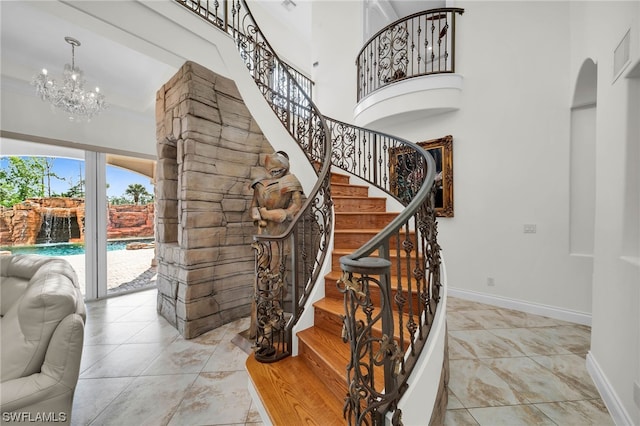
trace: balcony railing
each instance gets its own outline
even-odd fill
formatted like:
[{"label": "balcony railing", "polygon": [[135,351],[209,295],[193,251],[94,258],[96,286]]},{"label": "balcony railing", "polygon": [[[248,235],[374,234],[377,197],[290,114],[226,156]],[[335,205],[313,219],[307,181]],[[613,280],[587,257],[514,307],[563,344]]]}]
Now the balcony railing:
[{"label": "balcony railing", "polygon": [[456,15],[464,13],[464,9],[456,8],[440,8],[417,13],[396,21],[381,30],[368,40],[357,56],[357,100],[359,101],[371,93],[396,81],[424,75],[455,72],[455,47]]}]

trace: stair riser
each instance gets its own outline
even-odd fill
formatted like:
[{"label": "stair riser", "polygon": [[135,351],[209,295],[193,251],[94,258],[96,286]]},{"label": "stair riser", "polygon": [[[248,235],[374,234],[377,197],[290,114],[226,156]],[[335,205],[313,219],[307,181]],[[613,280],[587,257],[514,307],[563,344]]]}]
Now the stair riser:
[{"label": "stair riser", "polygon": [[335,211],[340,211],[347,212],[351,211],[362,212],[384,212],[386,209],[386,199],[370,198],[343,198],[333,197]]},{"label": "stair riser", "polygon": [[336,315],[330,312],[328,312],[322,309],[314,308],[314,326],[318,327],[331,333],[335,335],[342,335],[342,328],[343,326],[342,319]]},{"label": "stair riser", "polygon": [[[316,308],[314,310],[314,326],[322,329],[335,335],[342,335],[343,326],[342,319],[331,312],[328,312],[322,309]],[[372,334],[375,337],[382,338],[382,331],[379,324],[373,327]],[[409,341],[406,339],[407,335],[405,334],[405,347],[409,346]],[[399,335],[397,329],[394,334]],[[399,337],[395,339],[399,344]]]},{"label": "stair riser", "polygon": [[[399,275],[397,270],[400,268],[402,277],[403,276],[408,276],[407,271],[414,269],[414,264],[408,266],[405,259],[400,259],[400,267],[398,265],[397,256],[391,256],[390,260],[391,262],[391,275],[395,276]],[[341,271],[340,258],[344,255],[341,253],[337,253],[333,252],[332,255],[332,270],[337,271]]]},{"label": "stair riser", "polygon": [[382,229],[396,217],[397,213],[378,213],[372,214],[368,213],[358,214],[342,214],[337,211],[335,218],[335,229]]},{"label": "stair riser", "polygon": [[[373,238],[377,234],[374,232],[361,232],[355,233],[353,232],[345,233],[340,230],[336,230],[334,234],[334,247],[340,249],[357,249]],[[397,247],[397,239],[393,237],[390,241],[390,249],[394,251]],[[415,249],[416,245],[415,235],[413,233],[410,237],[410,241],[412,241]],[[400,244],[404,243],[401,239]]]},{"label": "stair riser", "polygon": [[331,190],[332,196],[346,196],[367,197],[368,195],[368,187],[355,186],[349,185],[332,185]]},{"label": "stair riser", "polygon": [[332,173],[330,179],[330,183],[334,184],[349,184],[350,180],[350,177],[345,175],[335,174]]},{"label": "stair riser", "polygon": [[305,361],[316,373],[319,378],[331,391],[338,401],[344,401],[345,397],[347,394],[346,371],[346,363],[345,366],[345,372],[342,376],[335,374],[335,371],[328,366],[312,349],[308,347],[304,341],[300,340],[299,343],[299,354]]},{"label": "stair riser", "polygon": [[[343,300],[344,296],[338,289],[335,284],[335,280],[325,279],[325,297],[334,299]],[[378,291],[371,291],[371,299],[374,306],[381,306],[380,296]],[[414,314],[418,312],[419,304],[420,304],[414,288],[413,296],[411,299]],[[394,310],[398,308],[394,300],[395,296],[397,292],[394,290],[392,290],[391,295],[391,302],[394,306]],[[409,304],[407,303],[404,307],[404,313],[408,313],[409,309]],[[415,281],[413,285],[415,288]]]}]

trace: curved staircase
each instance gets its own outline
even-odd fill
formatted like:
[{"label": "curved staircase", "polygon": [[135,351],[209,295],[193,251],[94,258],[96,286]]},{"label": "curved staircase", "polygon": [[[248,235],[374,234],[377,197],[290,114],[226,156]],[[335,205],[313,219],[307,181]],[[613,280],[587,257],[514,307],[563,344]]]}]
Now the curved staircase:
[{"label": "curved staircase", "polygon": [[[342,425],[346,423],[343,413],[343,406],[347,391],[346,369],[350,359],[350,346],[342,340],[344,307],[344,297],[335,284],[342,275],[339,258],[351,253],[376,234],[399,214],[386,211],[386,197],[369,197],[369,187],[365,185],[352,185],[348,175],[331,173],[331,188],[335,212],[334,247],[332,254],[332,271],[325,276],[325,297],[314,303],[314,325],[297,333],[299,344],[298,356],[287,358],[276,363],[264,364],[250,356],[246,364],[251,382],[267,416],[273,425]],[[393,258],[392,276],[396,274],[396,263]],[[376,373],[382,374],[382,367]]]}]

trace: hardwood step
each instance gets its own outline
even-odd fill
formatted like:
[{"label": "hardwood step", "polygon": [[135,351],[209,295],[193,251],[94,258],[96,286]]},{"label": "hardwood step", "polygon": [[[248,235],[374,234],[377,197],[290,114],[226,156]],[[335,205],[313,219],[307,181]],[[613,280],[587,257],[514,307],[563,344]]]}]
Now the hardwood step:
[{"label": "hardwood step", "polygon": [[334,207],[337,212],[386,212],[386,198],[382,197],[374,197],[332,196],[334,203]]},{"label": "hardwood step", "polygon": [[261,363],[255,360],[255,356],[249,356],[245,364],[250,378],[270,419],[271,423],[275,425],[345,425],[342,410],[343,405],[341,401],[336,400],[334,393],[321,382],[302,357],[289,357],[275,363]]},{"label": "hardwood step", "polygon": [[331,190],[332,196],[349,196],[364,197],[368,197],[369,186],[364,186],[347,184],[331,183]]},{"label": "hardwood step", "polygon": [[[405,276],[415,268],[415,260],[412,261],[411,265],[407,265],[407,254],[403,251],[401,251],[398,256],[394,250],[390,255],[391,269],[391,275],[398,275],[398,270],[400,270],[402,275]],[[341,270],[340,259],[343,256],[352,254],[356,249],[339,248],[332,251],[332,270]],[[378,252],[376,251],[370,255],[376,257]]]},{"label": "hardwood step", "polygon": [[397,217],[398,213],[392,212],[342,212],[336,211],[335,216],[335,229],[352,229],[361,228],[382,229],[396,217]]},{"label": "hardwood step", "polygon": [[[300,356],[318,373],[324,385],[331,389],[338,400],[343,402],[348,392],[347,379],[347,369],[350,359],[350,345],[342,341],[340,335],[335,335],[317,327],[311,327],[298,333],[300,340]],[[374,366],[374,374],[378,377],[383,377],[383,366]],[[376,384],[377,391],[381,392],[384,387],[383,380],[378,380]]]},{"label": "hardwood step", "polygon": [[319,327],[314,326],[297,333],[299,340],[299,357],[303,358],[309,367],[314,370],[316,375],[333,394],[338,401],[344,402],[348,389],[346,379],[346,368],[349,363],[350,355],[350,346],[342,340],[340,333],[336,334],[328,331]]},{"label": "hardwood step", "polygon": [[[360,247],[370,240],[379,233],[381,229],[334,229],[334,247],[338,249],[352,248],[354,249]],[[390,249],[394,250],[398,247],[398,242],[396,238],[392,238],[390,241]],[[410,239],[416,248],[416,239],[415,232],[409,232]],[[401,239],[400,244],[404,243]]]},{"label": "hardwood step", "polygon": [[331,172],[330,181],[331,184],[349,184],[350,180],[350,176],[342,174],[333,172]]},{"label": "hardwood step", "polygon": [[[342,304],[343,294],[338,290],[337,283],[343,273],[339,270],[332,270],[330,273],[325,275],[325,298],[339,300]],[[414,314],[418,312],[420,302],[417,296],[416,282],[412,279],[412,295],[411,299],[412,303],[412,309]],[[395,303],[393,301],[397,293],[397,276],[391,275],[390,279],[391,283],[391,298],[395,310],[396,308]],[[380,301],[379,292],[376,291],[371,293],[372,303],[376,306],[380,306]],[[406,278],[403,282],[403,292],[406,292],[407,281]],[[404,312],[409,313],[409,305],[407,302],[404,308]]]},{"label": "hardwood step", "polygon": [[[319,328],[330,334],[334,335],[341,338],[343,324],[341,316],[344,316],[344,304],[342,299],[336,299],[327,297],[314,303],[314,328]],[[378,323],[373,326],[373,334],[378,337],[382,336],[382,325]],[[395,314],[394,323],[394,334],[399,337],[399,318]],[[410,342],[405,331],[404,339],[406,348]],[[364,313],[360,312],[358,318],[364,319]],[[408,318],[405,314],[403,321],[404,326]],[[374,313],[378,310],[374,308]]]},{"label": "hardwood step", "polygon": [[[297,333],[299,353],[297,357],[289,357],[276,363],[264,364],[257,362],[253,356],[249,357],[246,365],[249,376],[269,416],[271,423],[275,425],[346,425],[342,411],[347,390],[347,368],[350,358],[350,345],[342,341],[342,317],[344,313],[343,296],[337,289],[336,282],[341,275],[339,258],[354,251],[372,238],[399,214],[386,212],[386,197],[368,197],[368,186],[349,185],[349,175],[337,173],[331,173],[332,194],[336,215],[334,234],[333,270],[325,276],[325,298],[314,304],[315,325]],[[378,311],[380,304],[379,291],[372,291],[372,302]],[[383,378],[382,367],[375,367],[371,373],[378,378]],[[376,336],[381,336],[381,324],[376,324],[373,331]],[[395,330],[399,336],[399,315],[395,315]],[[382,392],[383,380],[376,380],[376,385]],[[392,272],[398,269],[392,259]],[[395,249],[396,243],[393,238],[391,250]],[[392,275],[392,285],[397,282]],[[401,316],[406,325],[406,316]],[[415,244],[415,236],[412,232],[412,237]],[[374,343],[374,352],[378,349]],[[391,298],[396,293],[392,290]]]}]

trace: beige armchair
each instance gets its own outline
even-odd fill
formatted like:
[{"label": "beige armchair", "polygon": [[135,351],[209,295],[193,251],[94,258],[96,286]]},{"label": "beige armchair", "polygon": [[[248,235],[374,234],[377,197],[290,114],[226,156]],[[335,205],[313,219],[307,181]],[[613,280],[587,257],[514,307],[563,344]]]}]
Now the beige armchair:
[{"label": "beige armchair", "polygon": [[79,289],[77,275],[69,263],[62,259],[35,255],[0,256],[0,371],[1,375],[0,392],[1,423],[69,424],[74,393],[79,374],[83,343],[86,315],[83,297]]}]

